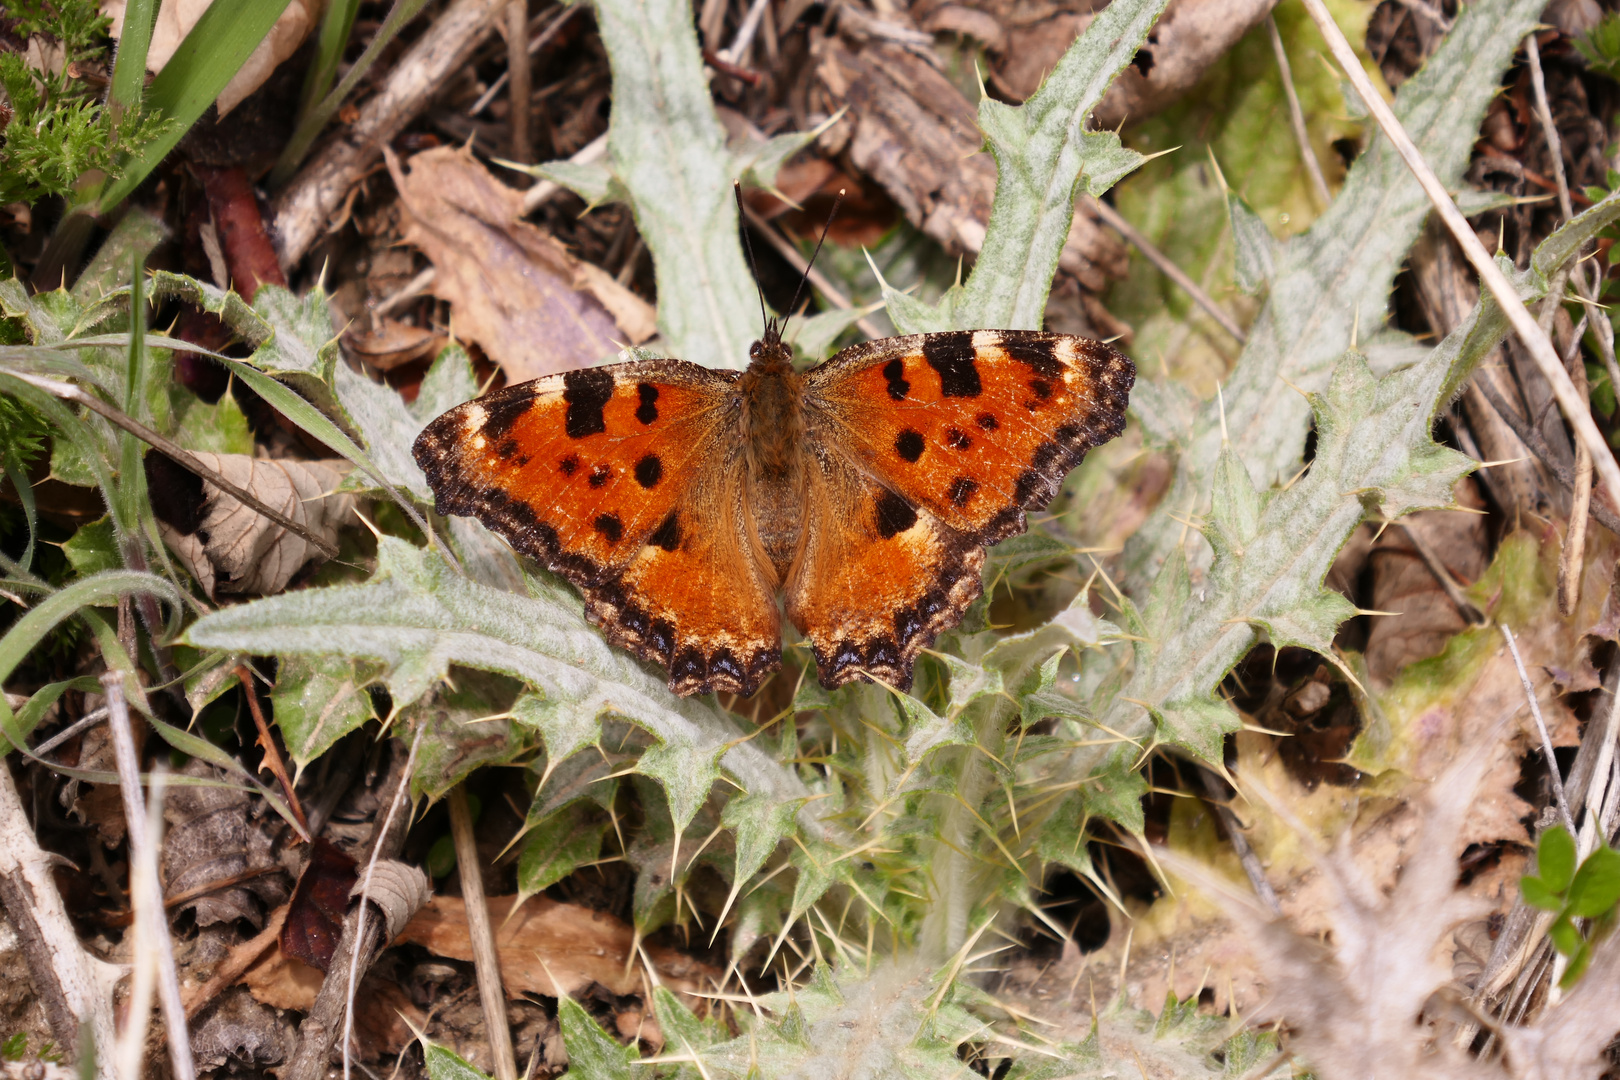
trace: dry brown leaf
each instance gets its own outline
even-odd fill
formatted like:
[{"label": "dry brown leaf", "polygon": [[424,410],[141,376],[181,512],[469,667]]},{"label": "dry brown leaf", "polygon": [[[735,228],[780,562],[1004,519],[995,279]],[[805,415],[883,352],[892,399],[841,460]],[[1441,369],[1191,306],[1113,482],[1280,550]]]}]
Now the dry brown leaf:
[{"label": "dry brown leaf", "polygon": [[[506,993],[514,997],[526,992],[548,997],[578,995],[594,982],[617,995],[640,994],[645,988],[638,964],[632,963],[633,927],[609,915],[583,907],[532,896],[509,921],[514,896],[488,898],[489,915],[496,927],[496,941]],[[474,959],[462,898],[436,896],[406,925],[397,942],[420,944],[436,955],[461,960]],[[642,944],[641,950],[656,968],[660,983],[679,993],[701,990],[718,981],[721,973],[675,950]]]},{"label": "dry brown leaf", "polygon": [[593,364],[619,350],[625,342],[638,345],[656,333],[656,311],[598,267],[575,258],[550,233],[521,220],[522,193],[500,183],[467,149],[446,147],[426,151],[410,158],[408,174],[390,151],[386,158],[406,212],[405,237],[428,257],[437,269],[432,292],[452,304],[455,335],[478,343],[504,369],[511,383]]},{"label": "dry brown leaf", "polygon": [[[325,6],[324,0],[291,0],[269,32],[217,98],[218,115],[222,118],[267,80],[278,65],[295,53],[318,21]],[[164,0],[157,14],[147,55],[147,69],[154,73],[161,71],[189,32],[207,10],[213,0]],[[121,38],[127,0],[102,0],[101,12],[112,19],[111,34],[116,40]]]},{"label": "dry brown leaf", "polygon": [[[372,1060],[396,1053],[412,1040],[411,1027],[425,1029],[428,1018],[396,981],[373,974],[364,977],[356,997],[355,1033],[361,1058]],[[262,958],[245,972],[241,980],[256,1001],[280,1009],[308,1013],[311,1009],[325,977],[318,969],[283,954],[278,947],[271,947]]]},{"label": "dry brown leaf", "polygon": [[387,372],[413,361],[436,355],[448,341],[447,336],[438,330],[410,325],[393,319],[384,318],[363,332],[356,325],[344,334],[344,343],[349,350],[371,367],[379,371]]},{"label": "dry brown leaf", "polygon": [[[218,588],[228,592],[270,594],[279,593],[306,562],[322,557],[320,550],[203,480],[203,502],[190,521],[177,524],[160,520],[162,538],[212,599]],[[312,533],[336,544],[338,527],[349,522],[356,506],[353,495],[333,493],[349,466],[344,460],[312,461],[258,459],[245,455],[198,452],[195,456],[235,484],[309,529]]]}]

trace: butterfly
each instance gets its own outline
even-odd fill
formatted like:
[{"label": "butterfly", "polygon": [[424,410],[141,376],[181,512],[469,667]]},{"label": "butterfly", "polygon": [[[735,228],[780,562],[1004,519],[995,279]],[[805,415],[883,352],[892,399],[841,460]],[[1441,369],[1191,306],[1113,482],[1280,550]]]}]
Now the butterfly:
[{"label": "butterfly", "polygon": [[676,359],[644,359],[556,374],[503,389],[445,412],[423,430],[412,449],[433,490],[438,514],[472,516],[581,590],[587,616],[611,642],[667,667],[669,688],[681,696],[718,691],[751,696],[782,660],[782,614],[806,638],[826,689],[866,678],[909,690],[916,658],[980,596],[985,547],[1025,530],[1026,512],[1044,509],[1085,452],[1121,433],[1135,369],[1129,359],[1103,342],[1057,333],[999,330],[952,331],[883,338],[852,346],[800,373],[774,319],[751,348],[746,371],[714,370]]}]

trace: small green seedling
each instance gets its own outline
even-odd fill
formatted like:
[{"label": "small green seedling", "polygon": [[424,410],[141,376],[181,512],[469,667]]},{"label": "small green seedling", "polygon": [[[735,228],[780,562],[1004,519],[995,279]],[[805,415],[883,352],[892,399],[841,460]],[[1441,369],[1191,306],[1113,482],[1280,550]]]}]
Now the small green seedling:
[{"label": "small green seedling", "polygon": [[[1566,990],[1580,978],[1590,960],[1592,942],[1596,929],[1611,920],[1620,901],[1620,853],[1603,844],[1576,867],[1576,844],[1568,832],[1561,826],[1545,831],[1537,846],[1538,875],[1521,878],[1521,890],[1527,904],[1557,914],[1548,932],[1555,948],[1570,961],[1560,984]],[[1575,918],[1595,919],[1593,935],[1584,937],[1574,922]]]}]

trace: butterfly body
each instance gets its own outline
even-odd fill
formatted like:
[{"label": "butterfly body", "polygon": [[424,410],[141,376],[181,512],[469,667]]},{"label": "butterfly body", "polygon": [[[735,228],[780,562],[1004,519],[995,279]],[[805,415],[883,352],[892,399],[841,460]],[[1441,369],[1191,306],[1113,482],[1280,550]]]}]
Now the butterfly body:
[{"label": "butterfly body", "polygon": [[550,376],[502,390],[451,410],[428,425],[413,447],[443,514],[470,514],[582,590],[588,616],[612,642],[669,667],[671,689],[682,695],[720,690],[750,695],[780,662],[782,614],[806,636],[825,687],[869,677],[908,689],[916,657],[980,595],[985,546],[1024,530],[1026,511],[1043,508],[1087,450],[1119,434],[1135,372],[1129,360],[1099,341],[1031,331],[957,331],[883,339],[851,347],[815,369],[799,373],[773,327],[753,348],[746,371],[714,371],[676,360],[641,360]]}]

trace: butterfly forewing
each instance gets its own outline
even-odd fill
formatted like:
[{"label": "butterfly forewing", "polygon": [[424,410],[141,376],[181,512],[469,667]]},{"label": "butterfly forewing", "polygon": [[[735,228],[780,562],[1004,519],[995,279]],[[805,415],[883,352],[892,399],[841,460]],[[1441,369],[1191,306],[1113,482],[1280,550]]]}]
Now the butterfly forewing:
[{"label": "butterfly forewing", "polygon": [[570,372],[514,386],[457,407],[428,424],[413,448],[436,496],[437,513],[475,516],[517,548],[570,580],[584,591],[588,615],[611,641],[671,668],[670,687],[683,694],[714,690],[750,693],[780,658],[779,621],[773,598],[749,552],[742,521],[740,446],[736,435],[735,372],[716,372],[676,360],[649,360]]},{"label": "butterfly forewing", "polygon": [[1024,530],[1024,511],[1043,508],[1088,449],[1115,437],[1122,429],[1135,370],[1130,360],[1103,343],[1067,335],[1030,331],[949,331],[882,339],[849,348],[810,374],[807,395],[810,428],[822,441],[841,445],[888,488],[984,545]]}]

